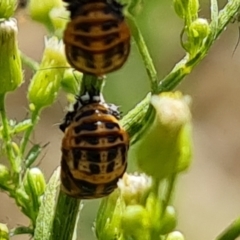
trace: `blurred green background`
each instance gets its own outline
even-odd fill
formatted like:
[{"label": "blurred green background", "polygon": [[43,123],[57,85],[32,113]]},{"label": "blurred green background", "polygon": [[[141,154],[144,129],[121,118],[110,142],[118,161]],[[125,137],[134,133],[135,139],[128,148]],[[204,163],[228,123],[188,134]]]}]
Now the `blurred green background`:
[{"label": "blurred green background", "polygon": [[[239,186],[240,176],[240,93],[240,45],[233,56],[233,51],[238,40],[239,34],[238,30],[239,24],[235,21],[223,33],[215,44],[206,58],[202,61],[178,88],[185,94],[189,94],[193,100],[192,108],[194,132],[194,158],[190,171],[180,177],[175,197],[175,205],[179,218],[178,230],[182,231],[189,240],[203,240],[212,239],[235,218],[240,214],[240,190]],[[168,0],[146,0],[142,12],[137,19],[158,72],[159,78],[163,78],[184,55],[180,42],[180,34],[183,24],[181,20],[175,14],[172,1]],[[131,54],[125,66],[115,73],[109,74],[104,92],[106,100],[120,106],[124,114],[143,98],[149,90],[149,82],[140,56],[133,40]],[[38,161],[39,165],[48,179],[54,169],[59,165],[61,154],[60,150],[62,135],[58,127],[65,113],[67,104],[64,94],[60,94],[58,101],[50,108],[44,110],[39,124],[32,139],[33,143],[42,143],[51,142]],[[26,10],[19,10],[16,15],[19,26],[19,44],[22,51],[36,60],[40,61],[43,49],[44,37],[47,33],[43,26],[31,21]],[[25,84],[14,93],[8,95],[7,104],[8,116],[13,119],[21,120],[27,116],[26,108],[27,104],[26,95],[28,83],[32,75],[31,71],[25,70]],[[0,193],[0,222],[7,222],[10,227],[20,224],[28,224],[27,220],[16,207],[13,200],[9,198],[6,194]],[[99,200],[92,201],[86,201],[79,225],[80,239],[85,240],[95,239],[91,232]],[[199,16],[209,19],[209,1],[201,0]],[[30,239],[26,236],[20,236],[13,239]],[[219,1],[220,8],[228,1]]]}]

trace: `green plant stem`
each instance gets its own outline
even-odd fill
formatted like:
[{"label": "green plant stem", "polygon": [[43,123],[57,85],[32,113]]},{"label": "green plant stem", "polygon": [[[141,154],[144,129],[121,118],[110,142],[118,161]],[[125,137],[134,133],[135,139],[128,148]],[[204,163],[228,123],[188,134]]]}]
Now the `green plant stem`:
[{"label": "green plant stem", "polygon": [[240,236],[240,218],[238,218],[217,237],[216,240],[234,240],[238,237]]},{"label": "green plant stem", "polygon": [[147,73],[148,74],[151,85],[151,89],[153,93],[157,93],[158,85],[158,80],[157,73],[147,47],[143,37],[140,31],[134,18],[131,14],[127,12],[126,15],[127,21],[130,27],[131,31],[132,34],[137,45],[139,51],[142,57]]},{"label": "green plant stem", "polygon": [[22,63],[27,66],[35,72],[38,70],[39,66],[39,64],[35,61],[29,57],[25,55],[25,54],[21,52],[20,54]]},{"label": "green plant stem", "polygon": [[81,200],[80,199],[76,199],[68,196],[61,191],[60,191],[56,208],[56,212],[55,217],[53,223],[52,234],[50,238],[50,240],[72,240],[73,235],[76,222],[77,219],[79,214],[79,209]]},{"label": "green plant stem", "polygon": [[104,78],[99,78],[95,76],[91,75],[88,75],[84,74],[82,78],[81,86],[80,91],[80,96],[86,92],[94,93],[97,89],[100,93],[104,83]]},{"label": "green plant stem", "polygon": [[2,122],[3,129],[2,132],[2,136],[6,146],[6,151],[8,159],[11,165],[11,169],[13,172],[13,173],[18,175],[19,174],[19,170],[20,164],[17,160],[17,158],[15,159],[14,153],[12,148],[10,135],[9,131],[9,127],[8,120],[6,115],[5,104],[5,94],[1,95],[0,96],[0,111]]},{"label": "green plant stem", "polygon": [[144,118],[147,114],[149,107],[150,99],[151,95],[149,93],[133,110],[129,111],[127,115],[122,118],[121,123],[124,128],[128,133],[130,138],[131,138],[138,132],[142,129],[144,123],[143,122]]},{"label": "green plant stem", "polygon": [[24,156],[27,144],[28,144],[29,138],[33,130],[39,119],[40,110],[39,109],[35,109],[32,113],[31,118],[32,123],[28,129],[26,131],[23,137],[20,145],[20,149],[22,156]]}]

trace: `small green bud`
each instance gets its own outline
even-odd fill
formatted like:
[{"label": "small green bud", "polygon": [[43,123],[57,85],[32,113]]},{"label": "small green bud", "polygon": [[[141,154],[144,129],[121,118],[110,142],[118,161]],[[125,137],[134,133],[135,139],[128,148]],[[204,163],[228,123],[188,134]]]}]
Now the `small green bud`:
[{"label": "small green bud", "polygon": [[10,188],[9,183],[9,182],[11,178],[10,172],[8,168],[4,165],[0,164],[0,188],[4,190],[8,190]]},{"label": "small green bud", "polygon": [[174,7],[175,11],[180,18],[185,19],[187,11],[188,11],[188,5],[190,0],[174,0]]},{"label": "small green bud", "polygon": [[18,206],[22,207],[23,212],[24,210],[29,208],[30,203],[30,199],[26,192],[25,193],[24,189],[20,188],[16,190],[16,199]]},{"label": "small green bud", "polygon": [[174,0],[174,5],[175,11],[180,18],[184,19],[188,19],[192,20],[196,19],[198,15],[199,5],[199,1],[197,0]]},{"label": "small green bud", "polygon": [[[52,19],[50,17],[50,12],[55,8],[59,8],[63,6],[62,1],[60,0],[50,0],[52,1],[46,0],[37,1],[35,0],[30,0],[29,7],[30,14],[32,19],[39,22],[43,24],[51,31],[53,31],[54,28],[53,27]],[[61,16],[62,15],[57,16],[60,18]]]},{"label": "small green bud", "polygon": [[18,158],[19,161],[19,155],[20,157],[21,153],[19,146],[16,142],[11,142],[11,145],[13,150],[16,157],[15,156],[15,160],[16,162]]},{"label": "small green bud", "polygon": [[191,12],[191,16],[193,16],[192,19],[194,19],[198,17],[199,5],[199,0],[189,0],[189,11]]},{"label": "small green bud", "polygon": [[187,32],[188,36],[188,40],[185,44],[184,42],[183,45],[186,51],[193,57],[195,56],[195,55],[202,47],[205,48],[205,41],[206,39],[209,35],[211,30],[209,25],[206,19],[198,18],[190,24],[190,25]]},{"label": "small green bud", "polygon": [[9,240],[9,231],[7,225],[5,224],[0,223],[0,240]]},{"label": "small green bud", "polygon": [[33,202],[33,199],[28,195],[22,185],[21,187],[16,190],[16,195],[15,199],[17,204],[21,209],[21,211],[33,221],[36,219],[38,212],[38,208],[37,208],[39,204],[36,200],[36,202]]},{"label": "small green bud", "polygon": [[185,240],[184,236],[179,231],[175,231],[169,234],[168,235],[166,239],[167,240]]},{"label": "small green bud", "polygon": [[35,221],[39,211],[39,209],[41,202],[41,197],[43,194],[45,190],[46,183],[43,175],[41,171],[37,168],[36,168],[29,169],[28,168],[24,176],[23,182],[23,186],[19,189],[18,188],[17,200],[21,207],[22,207],[22,211],[34,221]]},{"label": "small green bud", "polygon": [[64,76],[61,82],[61,86],[65,92],[72,94],[77,95],[79,91],[79,86],[81,86],[82,74],[82,73],[75,71],[71,70],[73,69],[68,69],[64,72]]},{"label": "small green bud", "polygon": [[24,183],[24,188],[26,192],[31,198],[35,198],[39,199],[40,196],[43,195],[43,194],[45,190],[46,184],[43,174],[40,170],[40,169],[35,167],[29,170],[29,168],[26,172],[23,183]]},{"label": "small green bud", "polygon": [[[191,154],[186,155],[186,152],[191,153],[192,146],[191,141],[191,135],[188,134],[189,139],[187,140],[181,136],[186,125],[190,125],[191,116],[188,104],[186,100],[181,93],[177,92],[175,93],[163,93],[158,96],[156,95],[152,97],[151,102],[155,110],[155,117],[153,122],[147,123],[145,132],[140,140],[133,146],[131,151],[136,158],[139,167],[147,174],[159,180],[173,174],[178,172],[179,160],[183,161],[183,153],[186,158],[183,165],[186,167],[189,166]],[[189,131],[192,128],[188,128]],[[186,141],[182,141],[183,138]]]},{"label": "small green bud", "polygon": [[54,35],[60,38],[62,38],[63,34],[64,29],[65,31],[66,25],[68,23],[67,19],[69,19],[69,11],[64,7],[55,7],[49,12],[49,16],[54,29]]},{"label": "small green bud", "polygon": [[128,206],[127,206],[123,214],[122,220],[122,224],[123,234],[126,240],[127,239],[150,240],[150,235],[151,237],[149,230],[151,226],[151,224],[153,220],[149,218],[149,215],[147,211],[143,206],[139,205],[130,205]]},{"label": "small green bud", "polygon": [[147,198],[146,201],[145,207],[148,213],[149,219],[151,219],[151,226],[150,231],[152,234],[157,233],[160,235],[161,223],[162,205],[161,201],[160,200],[157,195],[153,192],[151,192]]},{"label": "small green bud", "polygon": [[202,40],[201,41],[201,42],[209,35],[210,31],[210,27],[207,20],[204,18],[199,18],[194,21],[193,21],[189,27],[189,35],[194,39],[199,39],[198,41]]},{"label": "small green bud", "polygon": [[0,61],[0,67],[1,71],[0,78],[0,95],[7,93],[7,92],[15,90],[18,86],[20,86],[23,80],[21,65],[21,61],[19,52],[18,48],[17,37],[17,24],[15,19],[8,19],[10,20],[0,21],[0,54],[1,52]]},{"label": "small green bud", "polygon": [[177,223],[176,212],[174,207],[172,206],[167,206],[167,207],[164,214],[163,218],[161,219],[161,223],[160,234],[163,235],[164,235],[172,231],[176,227]]},{"label": "small green bud", "polygon": [[7,19],[11,17],[12,16],[13,16],[15,10],[17,5],[17,0],[1,0],[0,5],[0,19],[5,19],[3,18]]},{"label": "small green bud", "polygon": [[30,103],[29,108],[33,111],[39,110],[52,104],[55,100],[60,89],[60,83],[63,77],[64,71],[64,67],[67,66],[66,60],[64,54],[62,41],[59,42],[55,36],[45,41],[45,46],[46,46],[40,68],[34,76],[30,84],[28,92],[28,98]]}]

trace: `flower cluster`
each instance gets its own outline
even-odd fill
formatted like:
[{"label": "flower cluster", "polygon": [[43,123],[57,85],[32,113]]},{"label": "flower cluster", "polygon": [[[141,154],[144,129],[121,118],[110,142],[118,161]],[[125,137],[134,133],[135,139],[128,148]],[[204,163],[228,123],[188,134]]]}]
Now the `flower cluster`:
[{"label": "flower cluster", "polygon": [[119,190],[102,201],[96,222],[96,234],[99,239],[122,239],[120,240],[133,239],[143,240],[160,239],[161,235],[168,239],[184,239],[181,233],[174,231],[177,223],[176,212],[170,201],[174,180],[179,173],[188,168],[190,164],[192,148],[191,139],[191,116],[189,108],[190,99],[179,92],[173,93],[163,93],[159,95],[152,95],[151,102],[154,117],[147,122],[142,137],[130,150],[130,160],[135,159],[137,166],[145,173],[141,174],[126,174],[118,183]]}]

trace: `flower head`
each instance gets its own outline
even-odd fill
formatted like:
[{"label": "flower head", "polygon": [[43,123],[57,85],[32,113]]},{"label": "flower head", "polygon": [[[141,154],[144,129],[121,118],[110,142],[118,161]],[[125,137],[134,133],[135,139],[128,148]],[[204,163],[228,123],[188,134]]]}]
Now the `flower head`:
[{"label": "flower head", "polygon": [[153,122],[149,123],[146,123],[146,128],[140,140],[136,144],[132,146],[131,152],[135,158],[140,169],[154,178],[160,180],[174,173],[180,172],[188,167],[190,163],[192,149],[191,138],[191,116],[188,103],[188,98],[183,97],[181,93],[178,92],[174,93],[163,93],[159,95],[152,96],[151,102],[155,112],[155,116]]},{"label": "flower head", "polygon": [[65,69],[64,69],[67,65],[63,49],[63,43],[58,41],[57,37],[53,37],[45,40],[45,44],[46,46],[41,64],[39,69],[31,81],[28,92],[28,97],[30,104],[30,108],[33,112],[36,109],[41,109],[48,106],[52,104],[56,98],[61,85],[60,84],[64,74]]},{"label": "flower head", "polygon": [[9,20],[0,21],[0,54],[1,52],[0,61],[0,67],[1,71],[0,78],[0,94],[4,94],[8,92],[16,89],[23,81],[22,69],[20,55],[18,48],[17,35],[18,30],[17,27],[17,23],[15,19],[7,19]]}]

